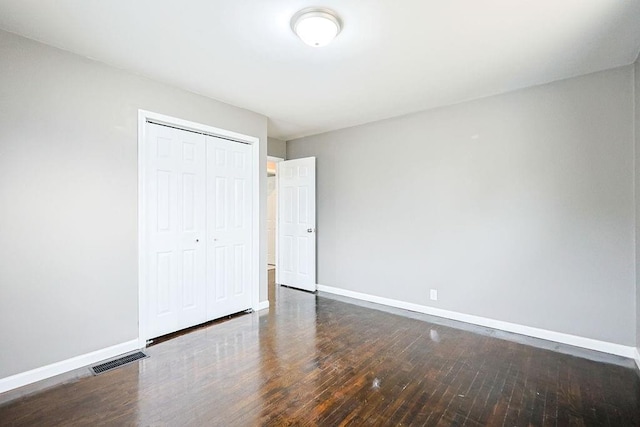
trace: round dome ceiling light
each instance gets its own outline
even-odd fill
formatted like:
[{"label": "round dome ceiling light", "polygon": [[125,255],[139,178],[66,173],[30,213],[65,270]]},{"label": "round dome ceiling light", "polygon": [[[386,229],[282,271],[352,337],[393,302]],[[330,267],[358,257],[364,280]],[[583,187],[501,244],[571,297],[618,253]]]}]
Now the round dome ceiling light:
[{"label": "round dome ceiling light", "polygon": [[329,9],[323,8],[306,8],[296,13],[291,20],[291,27],[301,40],[308,45],[315,47],[320,47],[329,44],[340,32],[342,28],[341,20],[335,12]]}]

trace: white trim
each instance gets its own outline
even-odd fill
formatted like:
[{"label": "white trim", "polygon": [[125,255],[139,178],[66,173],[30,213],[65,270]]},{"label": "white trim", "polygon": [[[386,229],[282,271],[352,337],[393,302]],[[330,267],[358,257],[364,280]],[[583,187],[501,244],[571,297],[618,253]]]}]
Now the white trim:
[{"label": "white trim", "polygon": [[143,196],[145,193],[145,177],[146,173],[145,164],[144,142],[146,137],[146,126],[147,112],[139,109],[138,114],[138,141],[137,145],[138,151],[137,155],[138,181],[138,192],[137,196],[138,208],[138,324],[139,328],[138,339],[140,348],[146,347],[146,324],[141,319],[146,317],[147,312],[146,301],[146,287],[141,285],[146,282],[146,275],[147,267],[146,258],[142,254],[146,252],[145,235],[146,224],[144,219],[146,214],[146,207]]},{"label": "white trim", "polygon": [[637,348],[573,335],[508,322],[431,307],[352,291],[318,284],[316,288],[320,291],[366,301],[436,316],[519,334],[593,350],[630,358],[635,358],[638,364]]},{"label": "white trim", "polygon": [[[279,273],[280,269],[278,268],[279,252],[279,235],[278,230],[279,216],[279,200],[276,200],[276,208],[275,206],[276,215],[275,248],[275,271],[275,283],[278,284],[279,282]],[[267,161],[271,161],[276,163],[276,168],[275,181],[276,191],[278,191],[278,175],[279,177],[278,168],[278,164],[286,159],[272,156],[267,156]],[[277,196],[279,198],[279,192]]]},{"label": "white trim", "polygon": [[252,171],[253,185],[252,214],[252,234],[251,239],[252,248],[251,250],[252,256],[250,264],[250,272],[252,279],[253,286],[251,288],[251,303],[254,310],[259,306],[260,278],[263,267],[260,261],[260,231],[262,226],[260,222],[260,213],[261,199],[260,182],[261,178],[260,173],[262,169],[260,166],[261,161],[259,151],[259,138],[234,133],[234,138],[250,143],[252,150]]},{"label": "white trim", "polygon": [[258,302],[257,309],[254,311],[259,311],[267,309],[269,309],[270,305],[269,301],[267,300],[259,303]]},{"label": "white trim", "polygon": [[639,348],[635,348],[634,351],[634,358],[636,365],[640,371],[640,350]]},{"label": "white trim", "polygon": [[207,125],[189,121],[165,115],[144,110],[139,110],[139,126],[141,121],[143,126],[147,118],[155,122],[177,127],[181,129],[207,133],[216,136],[233,139],[238,141],[245,142],[252,145],[259,142],[259,138]]},{"label": "white trim", "polygon": [[279,157],[271,156],[267,156],[267,161],[271,161],[276,163],[286,160],[284,159]]},{"label": "white trim", "polygon": [[133,340],[95,351],[58,362],[0,379],[0,394],[38,381],[43,380],[80,368],[129,352],[139,349],[139,342],[137,338]]},{"label": "white trim", "polygon": [[252,209],[251,265],[249,274],[251,278],[251,308],[255,311],[259,305],[260,271],[260,172],[259,138],[169,116],[140,109],[138,113],[138,265],[139,329],[138,344],[139,348],[144,348],[148,339],[146,325],[147,314],[146,297],[146,289],[143,285],[146,281],[146,260],[144,256],[146,252],[145,235],[144,231],[146,227],[145,221],[146,209],[144,201],[145,187],[145,167],[144,145],[146,141],[146,124],[147,120],[188,130],[205,133],[246,143],[251,146],[252,154],[252,174],[253,186]]}]

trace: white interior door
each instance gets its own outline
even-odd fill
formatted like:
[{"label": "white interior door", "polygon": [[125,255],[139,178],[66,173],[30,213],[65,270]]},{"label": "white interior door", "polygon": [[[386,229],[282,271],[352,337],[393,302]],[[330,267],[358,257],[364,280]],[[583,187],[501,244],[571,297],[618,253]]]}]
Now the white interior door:
[{"label": "white interior door", "polygon": [[279,256],[277,267],[279,283],[312,292],[316,290],[316,242],[315,157],[284,161],[277,164],[278,188],[278,232]]},{"label": "white interior door", "polygon": [[220,138],[206,136],[207,151],[207,273],[208,277],[207,296],[207,317],[214,319],[251,308],[251,279],[250,256],[252,232],[251,213],[252,175],[251,149],[249,145]]},{"label": "white interior door", "polygon": [[206,175],[205,150],[205,137],[199,134],[148,123],[145,150],[145,184],[146,222],[147,274],[147,317],[148,338],[156,337],[204,322],[206,318],[205,293],[206,280],[205,219],[205,179]]}]

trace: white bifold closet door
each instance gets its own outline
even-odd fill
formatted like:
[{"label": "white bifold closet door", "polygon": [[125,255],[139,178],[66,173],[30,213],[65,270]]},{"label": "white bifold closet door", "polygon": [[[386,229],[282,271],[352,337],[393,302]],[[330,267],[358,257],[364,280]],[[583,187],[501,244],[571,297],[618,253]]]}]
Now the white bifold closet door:
[{"label": "white bifold closet door", "polygon": [[251,196],[252,192],[250,145],[207,136],[207,274],[208,278],[207,295],[207,315],[210,320],[251,308],[250,279],[250,267],[249,263],[251,236]]},{"label": "white bifold closet door", "polygon": [[248,145],[165,126],[147,123],[145,182],[147,273],[146,287],[147,337],[152,338],[180,330],[251,307],[249,264],[251,233],[251,164]]},{"label": "white bifold closet door", "polygon": [[205,136],[154,124],[147,124],[148,136],[146,147],[146,187],[148,267],[147,306],[149,337],[156,337],[201,323],[206,321],[206,245],[205,241],[206,181]]}]

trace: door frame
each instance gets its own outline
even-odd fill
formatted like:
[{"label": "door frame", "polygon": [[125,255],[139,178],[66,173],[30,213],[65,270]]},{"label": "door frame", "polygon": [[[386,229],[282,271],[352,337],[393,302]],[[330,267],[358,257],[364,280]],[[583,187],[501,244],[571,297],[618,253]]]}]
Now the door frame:
[{"label": "door frame", "polygon": [[[279,201],[277,197],[276,202],[276,222],[275,245],[275,280],[276,286],[279,282],[279,270],[278,266],[279,254],[279,238],[277,230],[278,230],[279,212]],[[278,164],[286,159],[278,157],[272,156],[267,156],[267,162],[271,161],[276,163],[276,173],[275,178],[276,192],[278,188]],[[279,192],[276,196],[279,197]]]},{"label": "door frame", "polygon": [[145,152],[148,120],[164,125],[232,140],[250,145],[251,149],[252,194],[251,217],[250,284],[251,303],[254,311],[259,310],[260,256],[259,236],[260,228],[260,177],[259,138],[231,131],[181,119],[145,110],[139,109],[138,115],[138,212],[138,340],[140,349],[146,347],[148,338],[147,333],[148,308],[146,303],[147,293],[147,248],[145,235],[146,225],[146,210],[144,194],[146,190],[145,175]]}]

